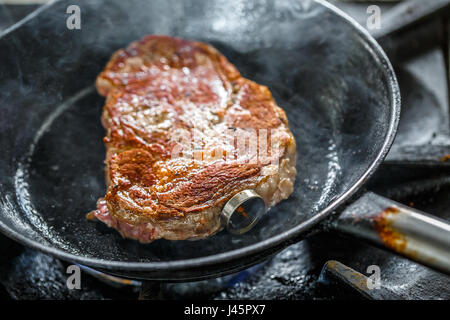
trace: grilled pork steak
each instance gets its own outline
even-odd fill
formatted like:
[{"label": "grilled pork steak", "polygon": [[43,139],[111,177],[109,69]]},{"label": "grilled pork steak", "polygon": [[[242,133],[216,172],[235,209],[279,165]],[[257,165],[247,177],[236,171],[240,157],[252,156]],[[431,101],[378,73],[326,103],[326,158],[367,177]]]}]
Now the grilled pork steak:
[{"label": "grilled pork steak", "polygon": [[[106,164],[106,178],[108,189],[105,197],[99,200],[97,209],[88,214],[88,218],[95,218],[118,230],[123,236],[147,243],[160,238],[175,240],[205,238],[222,229],[220,214],[223,206],[233,195],[245,189],[253,189],[261,196],[269,207],[288,197],[292,193],[296,170],[296,144],[284,112],[275,102],[268,88],[243,78],[235,67],[214,48],[203,43],[162,36],[147,36],[140,41],[132,43],[128,48],[115,52],[103,72],[98,76],[96,84],[99,93],[107,98],[102,117],[102,122],[107,132],[104,141],[107,147]],[[258,152],[251,152],[244,147],[256,142]],[[247,145],[241,144],[237,141],[247,141]]]}]

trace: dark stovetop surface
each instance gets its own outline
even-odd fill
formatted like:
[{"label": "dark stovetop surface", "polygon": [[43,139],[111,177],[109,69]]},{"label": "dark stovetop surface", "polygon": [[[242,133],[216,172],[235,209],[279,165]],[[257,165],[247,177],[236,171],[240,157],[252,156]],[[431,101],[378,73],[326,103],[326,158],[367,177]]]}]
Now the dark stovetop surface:
[{"label": "dark stovetop surface", "polygon": [[[363,295],[354,287],[322,268],[328,260],[336,260],[365,275],[368,265],[380,265],[382,289],[386,298],[414,299],[450,299],[450,277],[444,275],[372,246],[334,233],[321,233],[313,236],[284,250],[269,261],[237,275],[219,279],[186,284],[163,284],[160,288],[160,297],[169,298],[250,299],[364,299]],[[404,102],[400,130],[395,145],[386,162],[370,183],[370,189],[406,204],[450,220],[450,166],[446,163],[431,166],[412,164],[405,160],[412,150],[440,142],[443,135],[448,134],[448,104],[447,81],[445,69],[445,51],[435,46],[413,59],[396,64]],[[136,286],[111,286],[83,271],[81,290],[69,290],[66,284],[67,278],[66,269],[68,264],[52,257],[24,247],[0,234],[0,299],[136,299],[140,289]],[[0,6],[0,32],[37,6]],[[362,22],[365,6],[346,3],[342,7]],[[373,294],[372,298],[380,297]]]}]

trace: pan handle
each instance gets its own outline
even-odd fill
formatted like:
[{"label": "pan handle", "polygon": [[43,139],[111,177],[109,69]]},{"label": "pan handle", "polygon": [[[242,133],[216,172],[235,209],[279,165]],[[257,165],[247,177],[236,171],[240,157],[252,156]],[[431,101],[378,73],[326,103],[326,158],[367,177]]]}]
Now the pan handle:
[{"label": "pan handle", "polygon": [[438,270],[450,275],[450,224],[446,221],[401,204],[373,193],[369,192],[347,207],[332,224],[337,230],[369,241],[375,244],[386,248],[409,259]]}]

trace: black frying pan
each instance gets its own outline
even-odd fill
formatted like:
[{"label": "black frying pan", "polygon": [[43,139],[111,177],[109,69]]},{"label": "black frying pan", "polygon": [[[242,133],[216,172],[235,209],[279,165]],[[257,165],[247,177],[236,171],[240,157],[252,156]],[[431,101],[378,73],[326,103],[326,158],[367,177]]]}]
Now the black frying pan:
[{"label": "black frying pan", "polygon": [[[392,67],[380,47],[363,29],[337,9],[322,1],[253,1],[247,0],[119,1],[77,1],[81,9],[82,30],[68,30],[66,24],[68,1],[60,1],[43,7],[20,23],[7,30],[0,39],[0,148],[0,228],[3,233],[24,244],[64,259],[122,276],[141,279],[181,281],[201,279],[234,272],[259,262],[320,228],[318,223],[329,217],[363,185],[384,158],[394,138],[400,111],[400,94]],[[203,241],[156,241],[147,245],[121,238],[117,232],[99,223],[88,222],[85,217],[105,191],[103,129],[99,121],[104,100],[94,90],[94,80],[113,52],[146,34],[166,34],[213,43],[248,78],[268,86],[287,114],[298,145],[298,171],[294,194],[267,214],[254,229],[243,235],[237,236],[223,232]],[[397,215],[411,222],[411,217],[425,217],[372,194],[366,194],[342,214],[335,224],[341,229],[380,241],[385,240],[380,235],[382,223],[394,218],[385,207],[396,207]],[[432,244],[448,245],[450,228],[444,222],[428,219],[424,224],[428,235],[439,234]],[[437,264],[425,260],[427,251],[419,251],[416,259],[445,271],[448,255]],[[364,225],[354,224],[354,215],[360,215]],[[380,219],[370,220],[376,213]],[[411,235],[399,227],[406,237]],[[409,255],[405,246],[402,254]]]}]

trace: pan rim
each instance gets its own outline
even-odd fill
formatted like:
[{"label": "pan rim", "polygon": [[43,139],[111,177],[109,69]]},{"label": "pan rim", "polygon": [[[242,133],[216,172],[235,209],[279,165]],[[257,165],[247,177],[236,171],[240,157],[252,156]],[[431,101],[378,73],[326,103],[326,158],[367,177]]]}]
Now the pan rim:
[{"label": "pan rim", "polygon": [[[337,207],[347,200],[359,190],[382,162],[387,154],[394,140],[397,130],[400,114],[401,103],[399,86],[392,65],[384,51],[368,31],[361,26],[352,18],[340,9],[324,0],[314,0],[350,24],[368,45],[368,49],[380,63],[380,67],[386,80],[389,91],[390,109],[390,122],[382,146],[368,167],[355,183],[341,195],[328,204],[326,208],[297,226],[278,235],[241,248],[208,256],[170,261],[146,262],[131,262],[85,257],[66,252],[60,249],[44,245],[26,237],[12,229],[0,220],[0,231],[12,239],[27,246],[52,255],[66,261],[79,263],[87,266],[106,270],[135,271],[158,271],[162,269],[166,272],[213,265],[233,261],[245,256],[249,256],[280,247],[284,248],[292,244],[292,240],[309,230],[331,214]],[[12,32],[50,7],[58,1],[52,1],[34,11],[29,15],[0,34],[0,38],[6,34]]]}]

